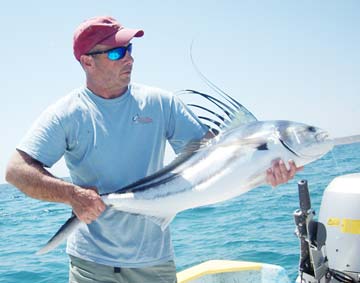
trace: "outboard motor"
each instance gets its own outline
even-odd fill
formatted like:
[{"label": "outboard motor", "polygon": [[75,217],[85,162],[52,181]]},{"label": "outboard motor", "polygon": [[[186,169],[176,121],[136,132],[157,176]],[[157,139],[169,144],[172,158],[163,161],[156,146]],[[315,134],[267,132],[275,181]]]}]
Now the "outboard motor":
[{"label": "outboard motor", "polygon": [[335,178],[328,186],[324,192],[318,221],[314,220],[315,213],[311,207],[310,197],[308,189],[307,181],[303,180],[298,183],[300,208],[294,212],[294,218],[296,226],[296,234],[300,241],[300,250],[299,275],[296,282],[300,283],[355,282],[360,282],[360,174],[351,174]]}]

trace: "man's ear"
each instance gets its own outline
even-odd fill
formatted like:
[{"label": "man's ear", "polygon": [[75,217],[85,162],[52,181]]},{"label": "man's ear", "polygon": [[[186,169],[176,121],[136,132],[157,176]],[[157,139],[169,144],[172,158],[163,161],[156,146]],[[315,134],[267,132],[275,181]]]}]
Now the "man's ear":
[{"label": "man's ear", "polygon": [[94,62],[92,56],[86,55],[81,55],[80,58],[80,62],[83,67],[87,69],[92,67]]}]

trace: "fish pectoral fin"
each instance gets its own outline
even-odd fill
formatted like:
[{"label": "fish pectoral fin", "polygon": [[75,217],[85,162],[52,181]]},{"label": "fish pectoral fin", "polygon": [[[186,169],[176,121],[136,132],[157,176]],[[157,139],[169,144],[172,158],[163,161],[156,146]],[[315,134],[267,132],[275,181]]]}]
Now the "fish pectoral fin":
[{"label": "fish pectoral fin", "polygon": [[147,220],[148,219],[155,224],[159,226],[163,232],[170,224],[175,217],[177,215],[168,215],[170,216],[162,217],[150,216],[146,216]]}]

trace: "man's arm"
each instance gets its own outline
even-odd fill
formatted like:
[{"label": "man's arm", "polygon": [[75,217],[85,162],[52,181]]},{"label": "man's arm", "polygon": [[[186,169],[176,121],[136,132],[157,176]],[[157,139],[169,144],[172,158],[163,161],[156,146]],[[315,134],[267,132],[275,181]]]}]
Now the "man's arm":
[{"label": "man's arm", "polygon": [[106,207],[101,198],[97,193],[95,188],[83,188],[54,177],[49,171],[47,171],[41,163],[31,157],[23,151],[17,150],[9,161],[6,171],[6,181],[19,189],[28,196],[41,200],[53,202],[59,202],[67,204],[71,206],[76,216],[82,221],[88,224],[97,218],[104,211]]}]

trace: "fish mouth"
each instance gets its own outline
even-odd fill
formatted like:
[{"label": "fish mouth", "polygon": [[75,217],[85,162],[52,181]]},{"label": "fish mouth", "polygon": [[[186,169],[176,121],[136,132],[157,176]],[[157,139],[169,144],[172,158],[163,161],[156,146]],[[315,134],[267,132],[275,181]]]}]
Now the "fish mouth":
[{"label": "fish mouth", "polygon": [[315,136],[316,141],[320,142],[318,143],[331,142],[330,136],[328,132],[324,131],[322,132],[321,132],[316,135]]}]

